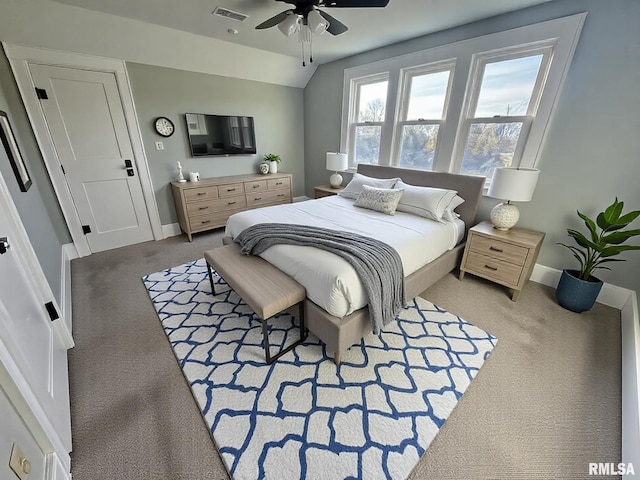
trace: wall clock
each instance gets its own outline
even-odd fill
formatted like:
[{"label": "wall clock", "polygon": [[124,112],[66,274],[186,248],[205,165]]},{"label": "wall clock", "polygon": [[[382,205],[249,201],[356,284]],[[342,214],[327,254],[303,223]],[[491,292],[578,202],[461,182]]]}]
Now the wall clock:
[{"label": "wall clock", "polygon": [[155,129],[158,134],[164,137],[170,137],[174,132],[175,128],[173,122],[169,119],[165,117],[159,117],[155,120],[154,125]]}]

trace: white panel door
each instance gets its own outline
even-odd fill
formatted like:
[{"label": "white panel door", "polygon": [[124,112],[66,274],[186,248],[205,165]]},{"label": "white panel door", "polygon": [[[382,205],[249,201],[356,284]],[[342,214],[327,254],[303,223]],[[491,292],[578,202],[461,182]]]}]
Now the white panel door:
[{"label": "white panel door", "polygon": [[[23,229],[22,225],[16,225],[16,219],[10,212],[16,210],[0,190],[0,342],[4,351],[8,351],[12,363],[17,366],[21,380],[36,399],[67,451],[71,451],[71,429],[68,384],[67,353],[59,334],[55,332],[43,301],[38,293],[38,287],[33,280],[36,275],[27,259],[27,247],[22,242],[23,235],[18,234],[18,229]],[[0,155],[0,160],[6,160],[6,156]]]},{"label": "white panel door", "polygon": [[138,174],[116,79],[113,73],[101,72],[33,64],[28,65],[35,85],[40,89],[44,89],[48,98],[40,100],[43,113],[77,211],[82,223],[90,228],[87,238],[92,253],[154,239]]}]

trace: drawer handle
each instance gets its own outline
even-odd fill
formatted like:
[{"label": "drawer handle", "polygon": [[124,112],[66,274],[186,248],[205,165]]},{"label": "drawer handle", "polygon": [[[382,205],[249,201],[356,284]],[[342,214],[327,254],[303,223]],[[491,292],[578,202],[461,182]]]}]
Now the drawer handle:
[{"label": "drawer handle", "polygon": [[284,194],[279,194],[276,196],[280,197],[284,197],[286,195]]},{"label": "drawer handle", "polygon": [[260,185],[256,185],[258,184],[254,185],[251,187],[255,189],[257,188],[260,188]]},{"label": "drawer handle", "polygon": [[488,265],[485,264],[484,267],[488,269],[493,271],[497,271],[498,269],[499,268]]},{"label": "drawer handle", "polygon": [[236,190],[236,188],[230,188],[232,189],[227,189],[227,192],[232,192]]},{"label": "drawer handle", "polygon": [[202,221],[201,224],[206,224],[211,223],[211,220],[205,220],[207,221]]},{"label": "drawer handle", "polygon": [[255,196],[254,201],[257,201],[262,200],[262,197],[256,197]]},{"label": "drawer handle", "polygon": [[197,195],[200,196],[208,194],[205,192],[198,192]]},{"label": "drawer handle", "polygon": [[281,185],[284,183],[280,182],[276,182],[276,185]]},{"label": "drawer handle", "polygon": [[228,205],[232,205],[236,204],[236,201],[232,201],[234,202],[228,202]]},{"label": "drawer handle", "polygon": [[503,249],[500,249],[493,246],[490,246],[489,249],[496,252],[503,253]]},{"label": "drawer handle", "polygon": [[209,208],[208,206],[206,207],[199,207],[199,210],[205,210]]}]

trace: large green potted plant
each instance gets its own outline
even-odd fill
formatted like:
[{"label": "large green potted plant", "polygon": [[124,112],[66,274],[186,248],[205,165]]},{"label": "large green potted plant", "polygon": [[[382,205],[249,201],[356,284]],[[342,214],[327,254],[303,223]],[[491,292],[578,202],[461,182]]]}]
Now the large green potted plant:
[{"label": "large green potted plant", "polygon": [[609,269],[604,263],[619,262],[626,260],[612,258],[627,250],[640,250],[640,245],[621,245],[632,237],[640,235],[640,229],[623,230],[640,215],[640,210],[622,214],[624,203],[616,200],[603,211],[598,214],[595,221],[578,211],[578,215],[584,222],[588,230],[588,236],[574,229],[567,229],[568,235],[573,238],[577,245],[558,244],[568,248],[580,264],[580,270],[563,270],[561,278],[556,289],[556,297],[560,305],[567,309],[577,312],[589,311],[593,306],[604,282],[593,276],[593,272],[598,269]]}]

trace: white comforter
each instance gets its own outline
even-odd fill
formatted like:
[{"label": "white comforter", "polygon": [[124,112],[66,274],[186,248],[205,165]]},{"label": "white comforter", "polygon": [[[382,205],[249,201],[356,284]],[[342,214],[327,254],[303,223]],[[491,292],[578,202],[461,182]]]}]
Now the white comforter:
[{"label": "white comforter", "polygon": [[[353,206],[354,201],[338,196],[331,196],[315,200],[256,209],[235,214],[228,219],[225,233],[234,238],[249,226],[260,223],[278,223],[301,224],[356,233],[378,239],[394,247],[401,257],[405,277],[419,269],[459,243],[464,235],[464,223],[460,221],[443,224],[411,214],[399,212],[392,216]],[[284,245],[275,245],[266,250],[261,257],[289,275],[306,288],[308,298],[332,315],[341,318],[364,306],[369,302],[354,268],[345,260],[331,253],[311,247]]]}]

